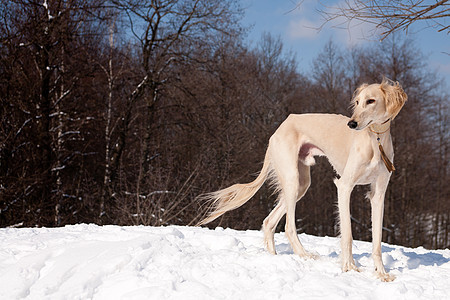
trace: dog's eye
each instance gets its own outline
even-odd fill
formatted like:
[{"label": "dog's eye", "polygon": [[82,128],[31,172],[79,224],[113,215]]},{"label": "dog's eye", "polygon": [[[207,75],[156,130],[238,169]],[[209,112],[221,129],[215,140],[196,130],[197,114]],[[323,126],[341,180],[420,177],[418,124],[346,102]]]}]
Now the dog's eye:
[{"label": "dog's eye", "polygon": [[366,104],[371,104],[375,103],[375,100],[374,99],[370,99],[368,100],[367,100]]},{"label": "dog's eye", "polygon": [[356,101],[356,105],[360,104],[359,103],[359,101]]}]

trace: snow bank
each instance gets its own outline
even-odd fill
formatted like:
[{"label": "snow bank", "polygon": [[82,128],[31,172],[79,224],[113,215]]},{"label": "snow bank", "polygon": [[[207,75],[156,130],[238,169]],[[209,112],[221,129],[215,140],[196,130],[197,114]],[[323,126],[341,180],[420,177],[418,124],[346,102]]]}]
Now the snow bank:
[{"label": "snow bank", "polygon": [[450,299],[450,249],[431,251],[421,248],[414,249],[383,244],[383,259],[388,270],[398,278],[393,282],[385,283],[377,280],[373,272],[373,264],[370,257],[371,243],[354,241],[354,257],[362,272],[341,273],[339,262],[339,239],[328,237],[317,237],[301,234],[300,238],[306,249],[320,254],[320,260],[305,260],[294,255],[284,234],[276,234],[275,238],[278,255],[273,257],[264,250],[262,242],[262,233],[258,231],[239,231],[218,228],[214,231],[203,228],[171,226],[167,227],[129,227],[85,225],[76,225],[62,228],[17,229],[9,228],[0,230],[0,299],[225,299],[437,299]]}]

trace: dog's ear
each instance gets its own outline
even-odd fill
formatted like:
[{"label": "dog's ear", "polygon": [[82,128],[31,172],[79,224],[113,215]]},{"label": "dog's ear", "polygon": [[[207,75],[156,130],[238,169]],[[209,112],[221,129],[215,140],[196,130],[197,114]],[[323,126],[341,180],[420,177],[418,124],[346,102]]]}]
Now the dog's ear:
[{"label": "dog's ear", "polygon": [[386,109],[392,119],[394,119],[400,111],[403,106],[407,100],[407,96],[403,89],[399,83],[400,82],[394,82],[384,77],[380,86],[381,89],[385,96]]}]

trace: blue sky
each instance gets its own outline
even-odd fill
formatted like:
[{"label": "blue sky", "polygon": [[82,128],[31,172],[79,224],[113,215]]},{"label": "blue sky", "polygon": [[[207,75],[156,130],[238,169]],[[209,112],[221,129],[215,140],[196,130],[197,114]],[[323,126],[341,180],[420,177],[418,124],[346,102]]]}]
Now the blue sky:
[{"label": "blue sky", "polygon": [[[263,32],[267,32],[282,39],[286,51],[291,50],[296,56],[300,71],[310,71],[312,61],[323,48],[326,42],[331,39],[344,49],[353,45],[367,45],[379,43],[380,36],[372,34],[375,26],[368,24],[355,24],[349,28],[338,28],[332,24],[327,24],[321,31],[315,30],[323,23],[322,18],[317,11],[320,6],[318,0],[242,0],[242,4],[245,9],[245,15],[243,19],[244,26],[253,26],[248,36],[248,42],[258,43]],[[408,33],[401,31],[399,35],[411,38],[428,59],[429,68],[436,71],[447,83],[447,87],[450,87],[450,35],[444,32],[439,33],[436,29],[426,28],[427,24],[419,22],[411,28]],[[334,1],[326,1],[327,5],[332,5],[345,0],[336,0]]]}]

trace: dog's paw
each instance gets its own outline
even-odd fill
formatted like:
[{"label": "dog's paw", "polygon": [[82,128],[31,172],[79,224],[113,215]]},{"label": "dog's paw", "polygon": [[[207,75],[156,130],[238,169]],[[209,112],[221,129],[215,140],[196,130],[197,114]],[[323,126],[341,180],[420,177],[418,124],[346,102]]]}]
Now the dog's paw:
[{"label": "dog's paw", "polygon": [[275,255],[277,254],[275,246],[273,243],[269,243],[265,242],[265,248],[270,254]]},{"label": "dog's paw", "polygon": [[305,258],[309,259],[318,260],[320,257],[320,255],[316,253],[306,252],[306,254]]},{"label": "dog's paw", "polygon": [[354,261],[350,261],[350,262],[343,263],[342,266],[342,270],[343,272],[347,272],[353,270],[359,272],[360,272],[360,270],[356,265]]},{"label": "dog's paw", "polygon": [[305,259],[309,259],[316,260],[320,258],[320,255],[316,253],[313,253],[306,251],[303,252],[298,254],[301,258]]},{"label": "dog's paw", "polygon": [[376,272],[376,274],[377,278],[378,278],[383,282],[390,282],[395,280],[397,278],[393,275],[388,274],[390,273],[382,272]]}]

